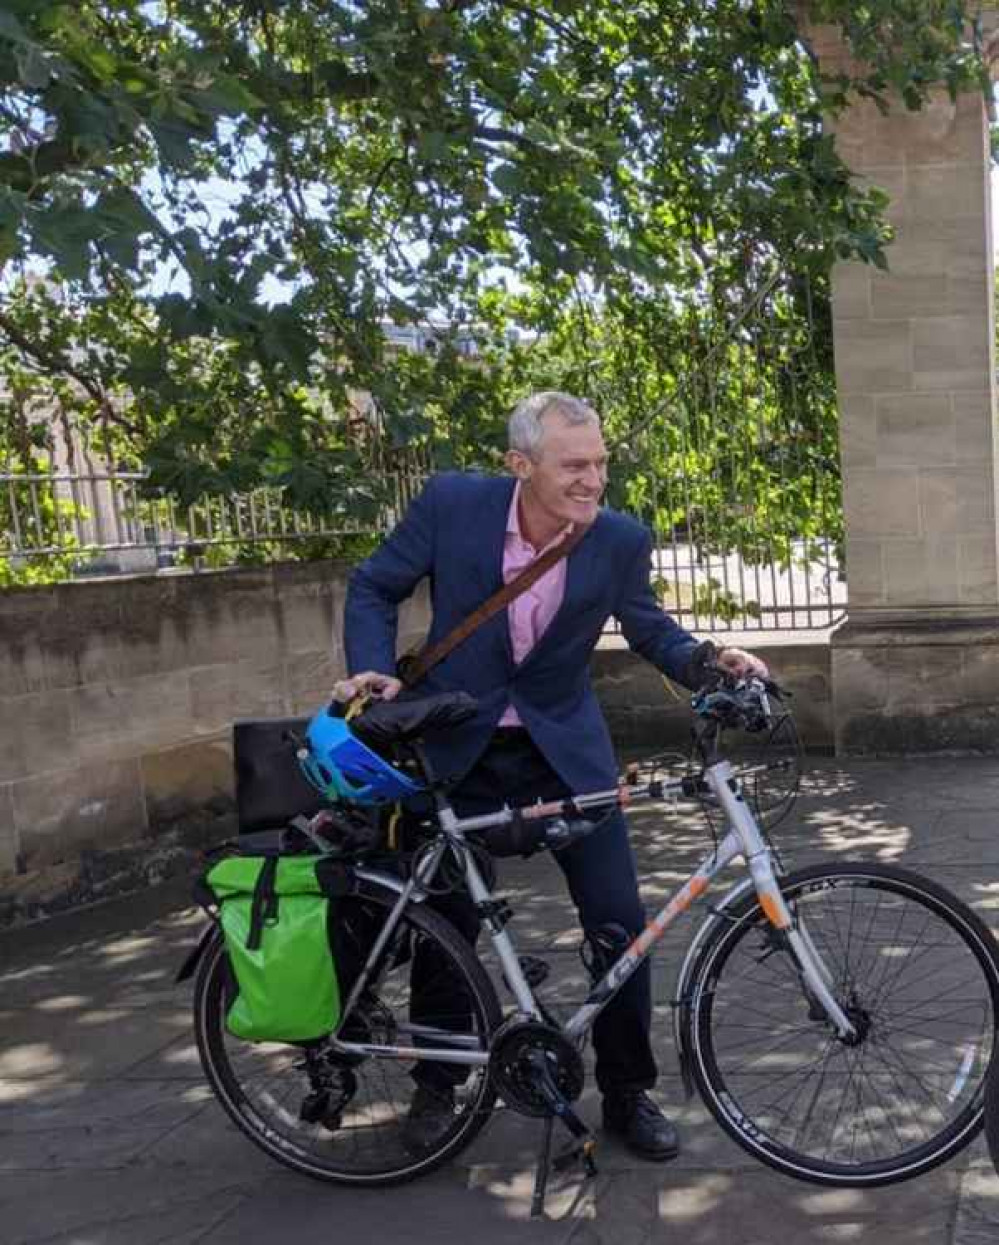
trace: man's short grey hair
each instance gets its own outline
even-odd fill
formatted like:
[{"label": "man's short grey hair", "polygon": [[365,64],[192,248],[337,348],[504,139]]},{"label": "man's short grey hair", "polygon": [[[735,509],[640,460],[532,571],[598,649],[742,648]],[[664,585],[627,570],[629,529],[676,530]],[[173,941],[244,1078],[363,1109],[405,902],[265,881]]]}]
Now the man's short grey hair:
[{"label": "man's short grey hair", "polygon": [[537,450],[544,433],[543,418],[550,414],[557,414],[571,425],[591,423],[599,426],[600,420],[596,411],[584,401],[571,395],[557,391],[544,391],[532,395],[519,402],[512,411],[508,424],[508,447],[532,458],[536,456]]}]

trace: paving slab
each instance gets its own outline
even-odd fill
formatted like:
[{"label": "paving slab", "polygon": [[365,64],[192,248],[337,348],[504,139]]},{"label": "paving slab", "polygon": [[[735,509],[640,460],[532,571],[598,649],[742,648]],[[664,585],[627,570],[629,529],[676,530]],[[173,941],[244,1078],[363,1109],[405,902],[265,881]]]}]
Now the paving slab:
[{"label": "paving slab", "polygon": [[156,1170],[123,1166],[113,1171],[48,1171],[34,1175],[0,1176],[0,1207],[5,1245],[194,1245],[225,1215],[232,1212],[249,1192],[248,1183],[237,1175],[220,1183],[216,1172],[207,1178],[190,1169],[181,1180],[164,1180]]},{"label": "paving slab", "polygon": [[999,1181],[982,1144],[977,1142],[966,1170],[961,1174],[954,1237],[956,1245],[994,1245],[999,1238]]},{"label": "paving slab", "polygon": [[[528,1219],[538,1124],[502,1108],[473,1145],[443,1170],[410,1185],[375,1191],[333,1188],[285,1171],[236,1131],[204,1083],[190,1029],[190,989],[173,985],[173,975],[201,925],[184,892],[174,885],[0,936],[0,1240],[5,1245],[260,1245],[288,1239],[306,1245],[348,1236],[422,1245],[447,1239],[493,1245],[533,1240],[578,1245],[635,1245],[683,1238],[685,1245],[716,1243],[814,1245],[861,1241],[889,1245],[992,1245],[999,1237],[999,1183],[980,1140],[944,1168],[903,1186],[871,1191],[828,1190],[799,1183],[763,1167],[722,1133],[699,1100],[685,1100],[671,1034],[673,982],[684,947],[703,911],[667,934],[653,969],[655,1050],[661,1066],[659,1096],[682,1127],[684,1153],[671,1165],[641,1162],[609,1138],[601,1141],[598,1179],[584,1182],[575,1171],[554,1178],[543,1221]],[[995,930],[999,923],[999,759],[840,763],[826,758],[812,763],[794,815],[774,832],[775,843],[794,865],[857,859],[898,862],[934,877],[966,898]],[[501,862],[501,887],[518,913],[512,927],[521,951],[545,955],[554,969],[545,995],[561,1015],[582,1000],[586,985],[575,915],[554,861]],[[697,809],[650,809],[633,817],[633,837],[648,906],[661,904],[710,848],[711,833]],[[580,1102],[581,1114],[596,1124],[600,1103],[591,1083]]]}]

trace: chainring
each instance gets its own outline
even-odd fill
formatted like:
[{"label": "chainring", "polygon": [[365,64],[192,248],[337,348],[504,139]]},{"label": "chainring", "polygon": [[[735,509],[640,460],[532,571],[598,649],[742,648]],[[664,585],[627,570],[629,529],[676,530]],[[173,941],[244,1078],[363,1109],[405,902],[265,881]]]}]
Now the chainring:
[{"label": "chainring", "polygon": [[548,1068],[559,1094],[568,1102],[573,1102],[581,1095],[585,1082],[585,1071],[581,1052],[571,1039],[555,1027],[539,1021],[515,1019],[499,1029],[492,1040],[489,1068],[493,1084],[508,1107],[523,1115],[539,1118],[552,1114],[549,1104],[537,1083],[537,1073],[529,1058],[540,1052],[546,1060]]}]

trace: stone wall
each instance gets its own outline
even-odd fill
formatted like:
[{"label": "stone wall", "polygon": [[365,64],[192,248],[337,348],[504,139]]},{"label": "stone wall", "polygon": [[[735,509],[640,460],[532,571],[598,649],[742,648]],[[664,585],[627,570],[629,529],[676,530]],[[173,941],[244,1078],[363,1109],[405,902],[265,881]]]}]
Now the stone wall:
[{"label": "stone wall", "polygon": [[[132,890],[188,869],[196,848],[233,830],[231,724],[235,719],[312,713],[343,669],[340,632],[346,566],[287,564],[270,567],[179,575],[119,578],[0,593],[0,924],[27,919],[121,891]],[[690,717],[685,698],[671,699],[655,671],[613,642],[594,659],[594,682],[620,745],[656,748],[676,747],[686,742]],[[810,744],[824,748],[832,739],[827,645],[766,650],[776,672],[797,690],[796,711]],[[424,633],[427,606],[421,597],[403,610],[401,638],[408,645]]]},{"label": "stone wall", "polygon": [[838,123],[837,144],[841,155],[867,184],[878,185],[890,195],[888,216],[895,230],[886,273],[856,262],[835,265],[833,306],[842,441],[851,616],[865,609],[975,611],[975,607],[995,608],[997,597],[994,418],[992,384],[993,276],[989,229],[988,123],[982,98],[967,93],[956,100],[935,97],[919,114],[899,109],[884,117],[873,105],[856,106]]},{"label": "stone wall", "polygon": [[[840,415],[849,618],[832,639],[832,668],[838,753],[999,750],[999,534],[996,499],[999,485],[994,336],[994,278],[988,107],[980,89],[952,97],[940,89],[916,112],[895,98],[886,112],[859,97],[830,123],[838,151],[863,186],[879,186],[889,197],[887,214],[894,230],[884,272],[862,263],[838,263],[833,270],[832,316]],[[824,72],[837,73],[849,63],[841,35],[834,27],[815,26],[807,34]]]},{"label": "stone wall", "polygon": [[[689,744],[691,719],[688,696],[680,688],[667,687],[657,670],[628,651],[622,640],[608,639],[594,656],[591,668],[594,687],[600,700],[616,746],[629,754],[642,751],[686,749]],[[792,693],[791,707],[804,747],[812,752],[830,752],[833,742],[833,712],[830,671],[830,651],[828,641],[761,636],[739,638],[739,645],[758,653],[768,664],[775,679]]]},{"label": "stone wall", "polygon": [[[232,827],[231,724],[237,717],[300,715],[314,710],[342,670],[340,631],[346,566],[285,564],[272,567],[91,581],[0,593],[0,921],[29,917],[161,878],[184,866],[192,846],[220,836]],[[418,636],[422,605],[416,603],[403,615],[404,638]]]}]

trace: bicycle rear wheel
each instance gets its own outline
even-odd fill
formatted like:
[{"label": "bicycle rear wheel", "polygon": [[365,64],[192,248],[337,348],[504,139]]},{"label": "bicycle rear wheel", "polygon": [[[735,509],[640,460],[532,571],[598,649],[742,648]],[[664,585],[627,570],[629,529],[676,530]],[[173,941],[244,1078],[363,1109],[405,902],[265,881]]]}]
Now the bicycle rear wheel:
[{"label": "bicycle rear wheel", "polygon": [[769,1165],[801,1179],[834,1186],[876,1186],[914,1177],[945,1161],[968,1144],[982,1126],[985,1079],[995,1051],[999,995],[999,956],[988,928],[966,905],[937,884],[893,866],[846,864],[805,869],[781,880],[782,892],[831,975],[833,992],[858,1029],[853,1046],[838,1039],[820,1006],[806,996],[789,949],[761,912],[754,892],[732,909],[704,948],[691,976],[686,1037],[698,1090],[720,1124],[740,1145]]},{"label": "bicycle rear wheel", "polygon": [[[220,936],[211,942],[201,962],[194,990],[194,1023],[199,1052],[208,1083],[231,1118],[252,1141],[288,1167],[325,1181],[354,1185],[384,1185],[413,1179],[436,1168],[470,1143],[487,1119],[496,1098],[485,1066],[428,1065],[417,1060],[337,1054],[327,1040],[300,1044],[248,1043],[229,1034],[225,1021],[236,988]],[[367,990],[341,1028],[345,1040],[410,1048],[438,1046],[486,1052],[501,1013],[491,981],[468,943],[443,917],[419,904],[407,908],[382,958],[383,969],[373,990]],[[397,896],[381,891],[336,901],[343,928],[380,929]],[[453,1071],[455,1105],[413,1129],[407,1115],[419,1080],[438,1080]],[[426,991],[414,1007],[411,980],[418,964],[432,973],[436,1005],[431,1023],[426,1016]],[[422,1007],[419,1027],[413,1014]]]},{"label": "bicycle rear wheel", "polygon": [[994,1167],[999,1174],[999,1065],[994,1065],[987,1078],[985,1094],[984,1117],[985,1132],[989,1154]]}]

